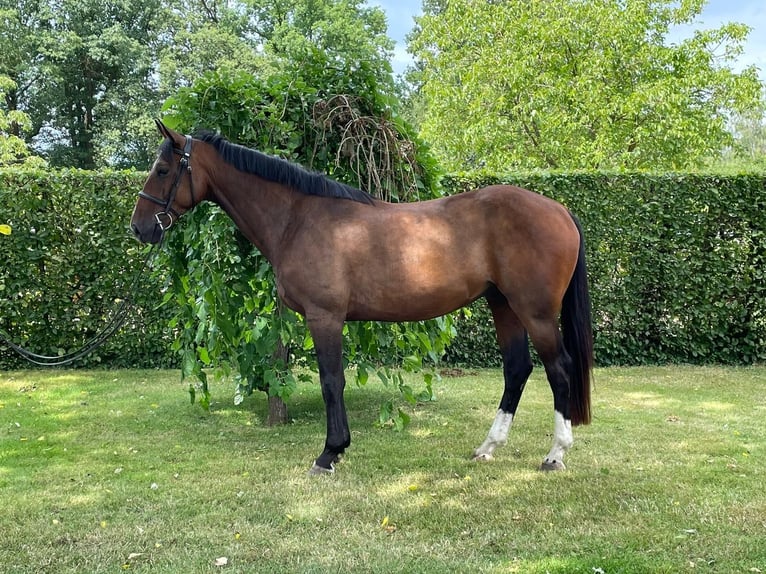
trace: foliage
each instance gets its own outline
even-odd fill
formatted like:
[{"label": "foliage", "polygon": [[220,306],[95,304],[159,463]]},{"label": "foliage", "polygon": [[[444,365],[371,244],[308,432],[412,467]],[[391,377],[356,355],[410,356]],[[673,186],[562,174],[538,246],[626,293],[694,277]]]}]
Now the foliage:
[{"label": "foliage", "polygon": [[731,149],[727,150],[720,159],[719,162],[722,168],[732,167],[751,166],[759,169],[766,170],[766,119],[762,112],[763,107],[736,115],[732,120],[734,139],[734,143]]},{"label": "foliage", "polygon": [[389,57],[393,46],[387,35],[384,11],[361,0],[190,0],[181,4],[167,0],[139,0],[106,4],[97,0],[66,0],[52,3],[0,0],[0,75],[8,76],[15,85],[0,106],[7,113],[26,112],[32,121],[22,137],[54,165],[87,168],[101,166],[146,168],[151,164],[154,138],[152,117],[157,115],[164,100],[182,87],[187,87],[206,72],[224,69],[266,76],[293,68],[298,69],[321,53],[327,65],[320,70],[330,75],[350,62],[371,70],[379,83],[390,73]]},{"label": "foliage", "polygon": [[54,3],[1,1],[0,7],[8,17],[0,19],[0,33],[10,34],[14,39],[3,46],[9,54],[0,61],[0,73],[5,73],[16,82],[17,87],[8,103],[9,109],[23,109],[33,120],[29,135],[36,136],[35,143],[53,165],[93,168],[97,165],[130,163],[140,156],[142,150],[133,148],[128,143],[118,146],[109,146],[107,134],[129,124],[133,117],[143,115],[145,108],[152,100],[152,39],[158,35],[157,23],[161,7],[159,0],[143,0],[135,2],[104,3],[98,0],[66,0]]},{"label": "foliage", "polygon": [[[56,356],[78,349],[102,329],[124,297],[135,274],[141,272],[142,251],[125,230],[137,189],[141,188],[142,174],[119,172],[90,172],[78,170],[50,171],[2,169],[0,173],[0,223],[11,227],[13,232],[0,238],[0,326],[14,341],[40,354]],[[79,366],[107,365],[111,367],[168,366],[173,362],[168,350],[172,339],[166,328],[167,317],[155,309],[161,298],[162,283],[149,278],[147,270],[132,298],[135,304],[129,322],[107,344],[75,364]],[[0,343],[0,369],[23,366],[25,362]]]},{"label": "foliage", "polygon": [[[23,127],[27,127],[29,123],[29,115],[17,110],[5,111],[0,107],[0,167],[8,165],[44,166],[45,162],[40,158],[32,155],[23,139],[18,135]],[[6,95],[15,90],[16,84],[9,78],[0,74],[0,99],[5,99]]]},{"label": "foliage", "polygon": [[300,69],[304,63],[313,61],[321,53],[327,64],[326,71],[331,74],[335,68],[349,62],[375,68],[378,81],[382,81],[391,70],[388,60],[394,44],[386,35],[385,15],[380,8],[368,6],[360,0],[254,0],[225,2],[218,0],[192,0],[182,5],[174,5],[166,23],[173,40],[161,49],[159,61],[162,94],[174,94],[178,88],[187,87],[205,73],[220,70],[234,71],[266,76],[291,68]]},{"label": "foliage", "polygon": [[455,336],[448,347],[442,361],[444,365],[463,367],[495,367],[502,364],[496,337],[496,331],[491,313],[485,300],[481,298],[466,308],[462,314],[455,316]]},{"label": "foliage", "polygon": [[[468,455],[484,437],[495,414],[503,380],[498,369],[444,380],[438,385],[439,401],[414,409],[409,432],[395,434],[373,427],[382,389],[373,383],[363,390],[349,389],[347,403],[355,441],[333,477],[318,480],[305,474],[325,432],[319,385],[303,385],[290,408],[296,423],[282,429],[265,429],[266,406],[216,403],[208,414],[184,405],[174,371],[136,371],[4,372],[0,377],[0,484],[4,497],[0,523],[0,565],[13,574],[72,574],[114,572],[261,574],[310,572],[442,574],[446,572],[551,574],[646,573],[757,573],[765,564],[763,476],[766,472],[766,426],[762,423],[766,368],[643,367],[598,369],[594,424],[576,429],[567,472],[554,476],[535,471],[551,440],[551,394],[541,368],[533,371],[507,444],[490,464],[471,463]],[[215,568],[215,559],[228,557],[228,567]],[[226,386],[213,387],[215,396],[226,395]]]},{"label": "foliage", "polygon": [[159,91],[160,100],[173,94],[181,87],[188,87],[193,81],[206,73],[220,69],[235,69],[254,73],[266,65],[257,31],[249,22],[252,12],[249,2],[212,0],[192,0],[182,3],[175,3],[165,14],[165,24],[170,40],[160,48],[157,55],[160,84]]},{"label": "foliage", "polygon": [[677,25],[692,22],[704,6],[703,0],[678,3],[667,0],[526,2],[488,2],[475,0],[428,3],[408,46],[419,62],[415,79],[421,83],[425,110],[421,135],[432,143],[439,158],[450,171],[483,168],[493,171],[512,169],[632,169],[675,170],[697,167],[732,145],[727,123],[731,114],[757,110],[763,113],[761,84],[753,65],[736,74],[728,66],[741,51],[749,30],[744,24],[727,24],[715,30],[698,30],[688,39],[672,44],[668,33]]},{"label": "foliage", "polygon": [[[411,139],[412,131],[396,114],[392,100],[376,89],[376,78],[366,70],[349,66],[328,72],[324,54],[314,51],[317,61],[305,62],[300,74],[295,70],[261,79],[241,72],[208,73],[166,103],[167,124],[189,132],[200,127],[219,129],[228,139],[270,153],[275,153],[392,200],[432,197],[436,193],[434,163],[421,143]],[[238,383],[235,401],[257,389],[285,399],[296,390],[296,367],[314,366],[312,343],[302,319],[279,304],[271,266],[255,248],[241,236],[225,213],[211,206],[198,206],[181,229],[168,234],[167,253],[173,292],[165,297],[178,308],[179,348],[184,351],[183,372],[201,379],[205,391],[206,377],[203,367],[215,365],[225,373],[234,370]],[[356,365],[357,382],[364,383],[378,364],[401,364],[408,370],[421,369],[423,358],[438,359],[452,331],[449,317],[432,321],[405,325],[373,323],[350,324],[344,329],[347,363]],[[426,375],[426,391],[417,393],[404,383],[399,371],[379,370],[382,380],[392,379],[409,403],[430,397],[431,375]],[[403,426],[407,415],[386,402],[381,417]],[[274,351],[282,345],[288,348],[285,354]]]},{"label": "foliage", "polygon": [[[479,176],[456,177],[444,182],[451,193],[500,182],[511,182],[564,202],[580,219],[585,232],[594,319],[596,361],[599,365],[663,363],[671,362],[748,364],[766,360],[766,180],[763,174],[720,175],[668,174],[541,173],[503,177]],[[495,349],[489,314],[476,304],[472,318],[457,321],[458,335],[449,349],[447,360],[455,363],[488,365],[497,364],[497,360],[487,363],[485,349]]]},{"label": "foliage", "polygon": [[[320,77],[319,72],[324,71],[331,75],[342,69],[349,67],[367,71],[377,83],[390,85],[391,67],[389,61],[394,44],[386,34],[386,17],[381,7],[368,5],[365,0],[248,0],[252,26],[262,42],[265,54],[277,71],[286,66],[299,72],[306,62],[310,65],[319,58],[324,59],[326,64],[323,70],[316,69],[313,76]],[[357,79],[367,82],[364,75],[356,75]],[[334,85],[319,80],[316,85]]]},{"label": "foliage", "polygon": [[[494,170],[512,167],[606,168],[651,166],[656,169],[679,168],[715,160],[731,148],[731,116],[750,112],[763,119],[763,107],[756,95],[759,89],[753,69],[735,75],[726,67],[741,50],[748,29],[740,24],[700,32],[678,45],[664,46],[669,30],[699,14],[703,0],[684,2],[677,7],[668,0],[644,0],[630,4],[609,2],[496,2],[427,0],[409,46],[417,58],[414,80],[425,89],[407,111],[410,118],[426,119],[424,134],[434,142],[450,170],[472,168],[480,164]],[[164,100],[208,72],[225,69],[266,77],[311,66],[333,86],[333,76],[350,65],[366,70],[381,85],[390,85],[392,42],[387,36],[384,10],[359,0],[192,0],[182,3],[158,0],[105,3],[94,0],[66,0],[52,3],[0,0],[0,74],[15,82],[0,104],[0,113],[26,113],[31,123],[11,131],[56,166],[146,168],[151,164],[154,139],[152,117],[157,115]],[[313,66],[323,56],[324,67]]]}]

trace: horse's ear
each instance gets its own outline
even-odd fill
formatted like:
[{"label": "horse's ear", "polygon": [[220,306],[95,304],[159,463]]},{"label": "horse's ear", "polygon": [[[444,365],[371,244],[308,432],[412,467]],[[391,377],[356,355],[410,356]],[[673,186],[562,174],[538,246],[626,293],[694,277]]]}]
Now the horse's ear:
[{"label": "horse's ear", "polygon": [[155,123],[160,133],[164,138],[173,140],[175,146],[182,149],[184,145],[185,140],[184,136],[167,127],[160,119],[156,118]]},{"label": "horse's ear", "polygon": [[159,118],[155,118],[155,122],[156,126],[160,133],[164,138],[168,138],[173,139],[171,134],[169,130],[163,123]]}]

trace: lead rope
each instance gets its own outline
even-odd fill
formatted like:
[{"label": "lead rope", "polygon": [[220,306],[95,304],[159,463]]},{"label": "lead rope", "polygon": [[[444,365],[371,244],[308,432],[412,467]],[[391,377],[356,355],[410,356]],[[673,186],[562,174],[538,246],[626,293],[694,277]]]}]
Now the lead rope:
[{"label": "lead rope", "polygon": [[159,244],[155,244],[147,253],[139,270],[134,277],[131,283],[126,296],[119,305],[111,318],[103,329],[78,350],[58,356],[52,356],[37,354],[11,341],[10,336],[4,331],[0,329],[0,339],[9,347],[29,362],[36,365],[50,367],[68,365],[85,356],[102,345],[124,325],[132,306],[131,294],[134,293],[143,272],[148,266],[150,259],[154,255]]}]

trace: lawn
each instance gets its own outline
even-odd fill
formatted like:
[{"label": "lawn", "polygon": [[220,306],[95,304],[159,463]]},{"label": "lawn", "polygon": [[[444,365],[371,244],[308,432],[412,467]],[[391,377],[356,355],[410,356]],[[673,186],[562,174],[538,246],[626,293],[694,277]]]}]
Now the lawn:
[{"label": "lawn", "polygon": [[553,417],[550,391],[540,368],[533,373],[507,446],[491,462],[473,463],[468,454],[486,437],[502,388],[500,371],[465,372],[436,382],[437,401],[411,409],[412,423],[403,433],[375,425],[378,409],[391,391],[371,381],[364,389],[349,385],[347,397],[353,444],[334,476],[314,477],[306,473],[324,441],[324,413],[318,384],[304,385],[290,403],[290,426],[265,428],[266,400],[256,396],[235,407],[229,383],[215,383],[210,413],[191,405],[176,371],[33,371],[0,373],[0,573],[197,572],[327,572],[614,573],[677,572],[766,573],[766,368],[665,367],[599,369],[596,373],[593,425],[575,429],[575,444],[567,459],[568,471],[546,474],[535,470],[550,447]]}]

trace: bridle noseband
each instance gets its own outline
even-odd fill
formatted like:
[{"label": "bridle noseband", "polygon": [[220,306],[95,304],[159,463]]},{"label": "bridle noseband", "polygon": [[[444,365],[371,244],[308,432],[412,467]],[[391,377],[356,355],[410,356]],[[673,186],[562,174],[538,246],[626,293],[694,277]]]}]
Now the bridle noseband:
[{"label": "bridle noseband", "polygon": [[139,192],[139,198],[147,200],[159,205],[163,206],[163,210],[154,215],[157,224],[163,232],[171,228],[175,220],[179,219],[180,215],[172,206],[184,172],[189,172],[189,186],[192,203],[191,208],[196,204],[193,187],[193,181],[191,177],[192,168],[190,162],[192,143],[192,138],[185,135],[185,142],[183,150],[173,147],[173,152],[181,156],[178,168],[174,182],[167,200],[150,195],[143,190]]}]

